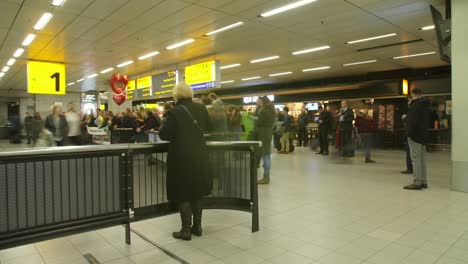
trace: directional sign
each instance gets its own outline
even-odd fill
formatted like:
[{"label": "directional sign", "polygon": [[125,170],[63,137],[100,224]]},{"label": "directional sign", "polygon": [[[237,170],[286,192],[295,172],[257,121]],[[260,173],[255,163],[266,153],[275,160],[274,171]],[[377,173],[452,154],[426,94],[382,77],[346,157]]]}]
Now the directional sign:
[{"label": "directional sign", "polygon": [[28,93],[35,94],[47,94],[66,95],[66,69],[65,64],[61,63],[56,63],[36,61],[27,61],[27,68]]}]

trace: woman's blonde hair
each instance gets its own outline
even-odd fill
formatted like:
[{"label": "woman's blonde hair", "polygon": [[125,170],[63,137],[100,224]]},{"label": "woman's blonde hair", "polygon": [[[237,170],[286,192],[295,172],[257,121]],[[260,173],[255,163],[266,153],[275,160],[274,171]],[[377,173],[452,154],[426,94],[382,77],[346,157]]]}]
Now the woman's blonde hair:
[{"label": "woman's blonde hair", "polygon": [[187,84],[183,82],[182,82],[178,84],[177,84],[173,90],[173,98],[177,101],[181,99],[192,99],[194,95],[192,88]]}]

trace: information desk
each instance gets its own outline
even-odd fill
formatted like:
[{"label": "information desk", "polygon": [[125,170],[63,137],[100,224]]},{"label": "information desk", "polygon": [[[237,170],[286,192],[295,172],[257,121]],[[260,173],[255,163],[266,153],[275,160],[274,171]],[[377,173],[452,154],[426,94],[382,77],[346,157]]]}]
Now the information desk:
[{"label": "information desk", "polygon": [[[122,144],[95,146],[83,146],[25,149],[0,152],[0,250],[63,236],[122,224],[126,225],[126,243],[130,244],[130,222],[179,212],[177,206],[168,201],[165,187],[166,177],[168,143],[146,144]],[[261,142],[208,142],[208,157],[199,157],[209,159],[209,169],[213,182],[213,190],[210,196],[204,199],[204,208],[239,210],[252,213],[252,232],[259,231],[256,154]],[[215,224],[207,222],[206,225]]]}]

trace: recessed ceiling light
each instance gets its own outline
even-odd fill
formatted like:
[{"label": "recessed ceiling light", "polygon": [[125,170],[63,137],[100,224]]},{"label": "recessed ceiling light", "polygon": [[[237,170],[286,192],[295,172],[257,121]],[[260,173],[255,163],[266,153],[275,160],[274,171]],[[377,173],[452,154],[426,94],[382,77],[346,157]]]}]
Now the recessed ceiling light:
[{"label": "recessed ceiling light", "polygon": [[52,5],[58,7],[64,6],[62,5],[67,1],[65,0],[53,0]]},{"label": "recessed ceiling light", "polygon": [[0,78],[1,78],[6,74],[4,72],[0,72]]},{"label": "recessed ceiling light", "polygon": [[2,72],[6,72],[4,73],[9,72],[7,71],[11,68],[7,66],[5,66],[4,68],[3,66]]},{"label": "recessed ceiling light", "polygon": [[343,66],[350,66],[364,64],[373,63],[377,61],[378,60],[371,60],[367,61],[364,61],[351,63],[343,64]]},{"label": "recessed ceiling light", "polygon": [[244,24],[244,22],[239,22],[232,24],[216,30],[208,33],[204,35],[207,36],[213,35],[230,29],[232,29],[238,27]]},{"label": "recessed ceiling light", "polygon": [[76,81],[76,83],[80,83],[80,82],[84,81],[84,79],[80,79]]},{"label": "recessed ceiling light", "polygon": [[294,72],[281,72],[283,73],[278,73],[268,75],[271,77],[279,76],[292,74]]},{"label": "recessed ceiling light", "polygon": [[54,16],[50,13],[44,13],[40,19],[37,22],[34,27],[34,31],[35,30],[39,31],[43,29],[51,19]]},{"label": "recessed ceiling light", "polygon": [[34,34],[29,34],[24,40],[22,43],[23,46],[29,46],[35,38],[37,36]]},{"label": "recessed ceiling light", "polygon": [[141,56],[137,59],[142,60],[158,55],[160,52],[158,51],[154,51],[154,52],[149,53],[145,55]]},{"label": "recessed ceiling light", "polygon": [[329,46],[323,46],[321,47],[320,47],[308,49],[292,52],[292,55],[297,55],[309,53],[318,51],[328,49],[331,47]]},{"label": "recessed ceiling light", "polygon": [[385,38],[392,37],[397,35],[397,33],[392,33],[390,34],[382,35],[368,38],[346,42],[346,44],[352,44],[364,42],[369,41]]},{"label": "recessed ceiling light", "polygon": [[222,81],[221,84],[233,83],[236,81],[232,80],[227,80],[229,81]]},{"label": "recessed ceiling light", "polygon": [[16,61],[17,60],[12,58],[8,60],[7,64],[8,66],[12,66]]},{"label": "recessed ceiling light", "polygon": [[315,71],[329,69],[332,67],[328,66],[322,66],[324,67],[319,67],[306,69],[302,70],[304,72]]},{"label": "recessed ceiling light", "polygon": [[114,68],[108,68],[103,70],[99,73],[103,74],[114,70]]},{"label": "recessed ceiling light", "polygon": [[400,56],[392,58],[394,59],[400,59],[414,57],[429,55],[436,54],[436,52],[426,52],[428,53],[423,53],[408,55]]},{"label": "recessed ceiling light", "polygon": [[177,43],[173,44],[167,47],[165,48],[169,50],[170,50],[186,45],[194,42],[196,40],[192,39],[190,39]]},{"label": "recessed ceiling light", "polygon": [[23,54],[24,50],[25,49],[20,48],[18,49],[17,49],[13,55],[15,58],[19,57]]},{"label": "recessed ceiling light", "polygon": [[258,79],[262,78],[260,76],[257,76],[253,77],[243,78],[242,81],[246,81],[251,80]]},{"label": "recessed ceiling light", "polygon": [[75,82],[70,82],[72,83],[68,83],[67,86],[71,86],[75,84]]},{"label": "recessed ceiling light", "polygon": [[273,56],[269,57],[257,59],[250,61],[250,63],[256,63],[272,60],[278,59],[281,57],[279,56]]},{"label": "recessed ceiling light", "polygon": [[220,67],[221,70],[226,69],[237,67],[241,66],[241,64],[237,63],[238,64],[233,64]]},{"label": "recessed ceiling light", "polygon": [[423,31],[435,29],[435,25],[429,25],[431,26],[426,26],[419,29]]},{"label": "recessed ceiling light", "polygon": [[262,17],[267,17],[275,15],[292,9],[300,7],[313,2],[318,1],[316,0],[301,0],[275,9],[271,10],[260,15]]},{"label": "recessed ceiling light", "polygon": [[116,66],[119,68],[121,68],[131,64],[135,62],[133,61],[127,61],[122,63]]},{"label": "recessed ceiling light", "polygon": [[90,79],[93,78],[97,77],[99,74],[96,73],[92,74],[86,77]]}]

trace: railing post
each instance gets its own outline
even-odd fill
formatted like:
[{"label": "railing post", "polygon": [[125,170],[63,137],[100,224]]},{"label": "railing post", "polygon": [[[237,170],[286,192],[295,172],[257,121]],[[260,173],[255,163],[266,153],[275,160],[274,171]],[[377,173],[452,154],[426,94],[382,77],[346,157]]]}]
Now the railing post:
[{"label": "railing post", "polygon": [[130,213],[133,206],[133,157],[130,150],[126,153],[122,153],[121,156],[120,168],[121,176],[121,187],[122,185],[121,200],[122,206],[124,211],[127,212],[128,218],[125,224],[125,243],[129,245],[131,244],[131,234],[130,225],[131,217]]},{"label": "railing post", "polygon": [[257,170],[256,155],[257,147],[250,147],[250,169],[251,181],[250,185],[251,189],[251,193],[252,225],[252,231],[253,233],[259,231],[259,215],[258,192],[258,183],[257,174],[258,168]]}]

